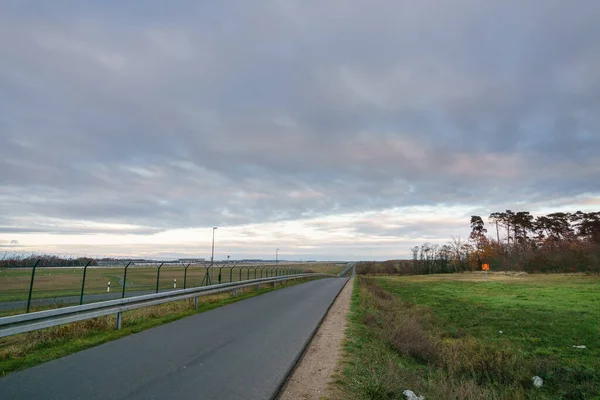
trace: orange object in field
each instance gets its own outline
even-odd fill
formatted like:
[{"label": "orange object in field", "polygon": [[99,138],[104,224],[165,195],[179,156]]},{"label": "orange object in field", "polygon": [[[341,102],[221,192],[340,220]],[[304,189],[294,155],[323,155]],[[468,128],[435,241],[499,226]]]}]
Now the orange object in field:
[{"label": "orange object in field", "polygon": [[489,269],[489,264],[482,264],[482,270],[484,271],[488,271]]}]

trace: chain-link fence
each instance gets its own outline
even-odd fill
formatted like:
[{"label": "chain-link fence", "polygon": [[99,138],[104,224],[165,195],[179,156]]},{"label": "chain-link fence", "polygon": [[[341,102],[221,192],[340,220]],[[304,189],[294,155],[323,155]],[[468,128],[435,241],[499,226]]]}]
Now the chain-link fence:
[{"label": "chain-link fence", "polygon": [[298,273],[303,271],[293,266],[216,264],[210,265],[203,263],[152,262],[124,260],[100,261],[91,259],[63,260],[52,258],[36,258],[31,257],[21,260],[1,260],[0,265],[0,316],[24,313],[60,307],[188,288]]}]

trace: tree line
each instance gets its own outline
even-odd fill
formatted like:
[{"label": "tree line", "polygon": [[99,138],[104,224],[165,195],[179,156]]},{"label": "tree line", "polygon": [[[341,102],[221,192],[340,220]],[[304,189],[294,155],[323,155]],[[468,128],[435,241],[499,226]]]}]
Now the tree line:
[{"label": "tree line", "polygon": [[491,270],[538,272],[600,272],[600,212],[580,212],[570,213],[560,212],[535,216],[527,211],[507,211],[491,213],[487,219],[487,226],[482,217],[477,215],[471,216],[470,223],[471,232],[467,241],[454,238],[452,242],[441,246],[428,243],[411,248],[413,259],[413,273],[445,273],[469,270],[481,270],[483,263],[488,264]]}]

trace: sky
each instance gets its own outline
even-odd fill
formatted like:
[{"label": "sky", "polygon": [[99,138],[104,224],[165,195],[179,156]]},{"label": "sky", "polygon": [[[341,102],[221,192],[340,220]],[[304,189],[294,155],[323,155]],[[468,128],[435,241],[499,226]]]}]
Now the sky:
[{"label": "sky", "polygon": [[31,252],[55,254],[210,258],[212,229],[215,225],[215,258],[274,258],[277,247],[283,259],[356,260],[405,258],[415,244],[448,242],[452,237],[468,237],[470,216],[511,209],[540,212],[600,210],[600,3],[596,0],[453,0],[368,0],[108,1],[1,1],[0,10],[0,252]]}]

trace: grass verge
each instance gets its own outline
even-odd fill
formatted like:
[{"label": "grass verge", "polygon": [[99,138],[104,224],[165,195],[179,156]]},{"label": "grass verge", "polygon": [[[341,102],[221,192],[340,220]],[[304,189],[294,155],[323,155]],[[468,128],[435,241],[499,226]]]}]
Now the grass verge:
[{"label": "grass verge", "polygon": [[[600,299],[598,292],[600,281],[597,277],[571,277],[560,276],[553,278],[532,276],[493,282],[449,281],[440,276],[423,279],[419,277],[400,277],[360,278],[355,281],[342,373],[338,377],[337,386],[348,399],[389,399],[404,398],[403,391],[409,389],[430,399],[600,399]],[[545,384],[540,388],[535,388],[531,379],[535,375],[542,377]],[[586,344],[587,349],[574,349],[572,345]]]},{"label": "grass verge", "polygon": [[178,301],[151,307],[123,312],[122,330],[116,330],[116,316],[106,316],[45,329],[7,337],[0,339],[0,376],[24,369],[126,336],[135,333],[160,325],[246,299],[284,287],[296,285],[305,282],[311,279],[300,279],[274,288],[272,284],[262,284],[260,292],[255,288],[239,289],[236,298],[229,292],[199,297],[198,309],[193,309],[193,299]]}]

